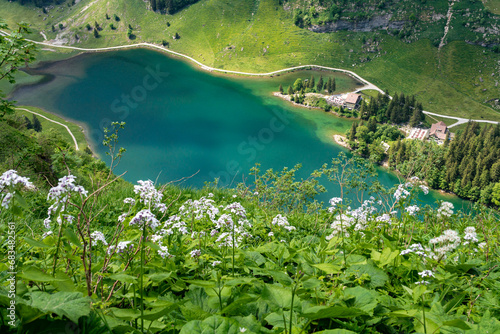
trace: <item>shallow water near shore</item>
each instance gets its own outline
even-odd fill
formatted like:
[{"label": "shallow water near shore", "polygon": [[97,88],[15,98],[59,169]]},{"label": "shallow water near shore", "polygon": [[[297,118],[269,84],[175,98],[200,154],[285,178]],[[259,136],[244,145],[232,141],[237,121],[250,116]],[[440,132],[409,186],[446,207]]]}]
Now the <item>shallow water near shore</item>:
[{"label": "shallow water near shore", "polygon": [[[205,182],[220,178],[220,185],[234,186],[248,175],[250,168],[260,162],[262,171],[268,168],[280,170],[284,167],[290,168],[299,163],[303,165],[299,177],[307,177],[309,173],[334,159],[344,149],[333,143],[333,133],[346,133],[352,122],[318,110],[295,107],[271,94],[281,83],[285,89],[299,77],[309,79],[313,74],[317,83],[320,75],[325,79],[336,76],[338,92],[348,92],[360,87],[360,83],[345,74],[321,71],[298,71],[269,78],[225,77],[204,72],[184,62],[150,50],[137,49],[122,51],[82,55],[63,61],[45,64],[29,73],[49,76],[50,80],[18,88],[12,96],[19,104],[36,106],[68,118],[85,123],[88,129],[88,137],[101,157],[106,161],[105,149],[100,145],[103,139],[103,128],[110,127],[111,121],[123,121],[128,124],[119,135],[118,146],[128,149],[115,173],[127,172],[124,178],[132,182],[149,179],[163,183],[191,176],[182,183],[188,186],[201,187]],[[432,191],[429,195],[420,197],[424,204],[432,204],[438,199],[452,201],[457,209],[469,204],[455,197],[442,195]],[[380,182],[388,188],[399,182],[395,175],[378,168]],[[339,189],[333,184],[325,184],[329,192],[319,198],[324,201],[339,194]]]}]

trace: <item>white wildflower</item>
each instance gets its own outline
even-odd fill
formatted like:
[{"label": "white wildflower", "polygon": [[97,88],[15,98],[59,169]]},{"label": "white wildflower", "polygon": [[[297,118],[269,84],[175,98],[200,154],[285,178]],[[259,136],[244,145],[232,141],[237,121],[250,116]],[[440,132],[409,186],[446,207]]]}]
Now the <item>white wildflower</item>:
[{"label": "white wildflower", "polygon": [[105,239],[105,237],[103,233],[99,231],[94,231],[90,236],[93,240],[102,242],[106,247],[108,244]]},{"label": "white wildflower", "polygon": [[199,249],[195,249],[191,251],[190,254],[192,258],[198,257],[201,256],[201,251]]},{"label": "white wildflower", "polygon": [[169,252],[168,251],[168,247],[161,245],[160,248],[160,250],[158,250],[158,253],[162,258],[169,257],[171,256]]},{"label": "white wildflower", "polygon": [[414,205],[407,207],[406,210],[407,211],[409,215],[414,216],[420,209],[417,205]]},{"label": "white wildflower", "polygon": [[159,223],[154,214],[153,215],[149,209],[145,209],[140,211],[131,219],[130,223],[131,227],[133,225],[138,225],[141,229],[145,226],[143,225],[148,225],[154,230],[155,230]]},{"label": "white wildflower", "polygon": [[422,190],[425,195],[427,195],[429,193],[429,189],[428,187],[424,185],[421,185],[419,186],[421,190]]},{"label": "white wildflower", "polygon": [[450,217],[453,213],[453,209],[454,207],[452,203],[448,202],[444,201],[446,202],[442,202],[440,207],[437,212],[437,217],[439,218],[446,217]]},{"label": "white wildflower", "polygon": [[423,271],[418,273],[418,275],[422,277],[422,278],[429,277],[434,277],[434,273],[430,270],[423,270]]},{"label": "white wildflower", "polygon": [[216,261],[218,260],[212,262],[212,267],[215,267],[223,262],[220,261]]}]

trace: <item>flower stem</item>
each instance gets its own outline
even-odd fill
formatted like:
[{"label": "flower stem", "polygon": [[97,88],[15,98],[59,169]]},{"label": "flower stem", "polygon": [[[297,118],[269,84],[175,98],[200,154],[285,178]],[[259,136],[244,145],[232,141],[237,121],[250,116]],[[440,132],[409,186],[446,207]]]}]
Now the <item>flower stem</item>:
[{"label": "flower stem", "polygon": [[143,265],[145,261],[144,242],[145,244],[146,238],[146,226],[144,223],[143,230],[143,234],[141,246],[141,253],[140,274],[140,287],[141,307],[141,331],[143,334],[144,330],[144,302],[143,275]]}]

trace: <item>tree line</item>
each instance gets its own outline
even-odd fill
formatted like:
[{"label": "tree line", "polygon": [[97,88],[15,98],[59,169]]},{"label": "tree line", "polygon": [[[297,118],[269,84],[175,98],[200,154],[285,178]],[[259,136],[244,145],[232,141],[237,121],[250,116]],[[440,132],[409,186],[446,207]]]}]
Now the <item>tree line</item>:
[{"label": "tree line", "polygon": [[167,14],[173,14],[181,10],[185,7],[195,3],[199,1],[197,0],[149,0],[149,2],[153,11],[160,11]]},{"label": "tree line", "polygon": [[463,198],[475,201],[480,201],[485,204],[500,206],[500,125],[488,125],[482,128],[476,122],[469,122],[464,130],[459,131],[454,139],[449,143],[440,146],[433,142],[411,141],[399,141],[389,149],[389,165],[408,177],[415,175],[426,181],[430,187],[452,192]]},{"label": "tree line", "polygon": [[409,122],[410,126],[414,127],[418,125],[425,119],[425,115],[423,113],[423,107],[421,103],[417,101],[414,95],[405,96],[404,93],[397,94],[397,92],[391,100],[387,92],[384,94],[379,93],[376,98],[372,98],[368,104],[363,100],[360,106],[360,119],[367,120],[374,116],[378,123],[389,123],[397,124]]},{"label": "tree line", "polygon": [[[293,85],[289,85],[286,94],[288,95],[292,95],[296,93],[303,94],[312,92],[313,93],[325,93],[332,94],[336,89],[336,82],[335,78],[330,78],[325,82],[321,75],[317,83],[316,82],[314,76],[311,76],[310,80],[297,78]],[[282,84],[280,83],[279,90],[281,94],[285,94]]]}]

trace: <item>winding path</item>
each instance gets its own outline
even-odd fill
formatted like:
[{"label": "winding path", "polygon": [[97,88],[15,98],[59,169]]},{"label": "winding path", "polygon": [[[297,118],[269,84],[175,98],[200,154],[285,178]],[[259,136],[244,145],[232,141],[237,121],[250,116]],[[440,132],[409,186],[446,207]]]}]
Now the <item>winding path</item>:
[{"label": "winding path", "polygon": [[[348,70],[324,66],[318,65],[304,65],[287,68],[271,72],[263,73],[253,73],[219,69],[212,67],[206,65],[191,57],[181,53],[173,51],[158,45],[150,43],[140,43],[100,48],[83,48],[61,45],[56,45],[46,42],[40,42],[26,39],[36,44],[52,47],[68,49],[87,52],[96,52],[116,50],[143,47],[156,49],[168,53],[187,59],[195,63],[205,70],[215,72],[244,75],[249,76],[269,76],[285,72],[302,69],[314,68],[340,72],[345,73],[353,77],[362,82],[365,85],[354,92],[357,92],[368,89],[377,91],[381,93],[385,93],[382,89],[361,77],[357,74]],[[469,119],[423,111],[424,114],[457,120],[457,122],[449,126],[449,128],[462,124],[467,123]],[[500,122],[488,120],[473,120],[471,121],[482,123],[498,124]],[[5,31],[0,30],[0,34],[7,35]]]},{"label": "winding path", "polygon": [[62,126],[65,127],[68,132],[72,138],[75,145],[75,150],[78,151],[79,149],[78,143],[75,137],[67,125],[61,123],[53,120],[45,116],[27,109],[23,108],[16,108],[14,109],[21,110],[34,114],[47,120],[51,122]]}]

